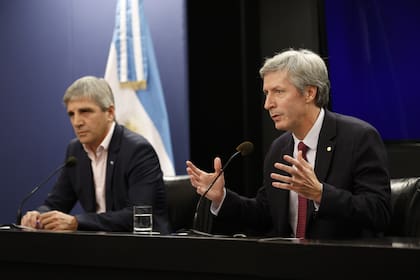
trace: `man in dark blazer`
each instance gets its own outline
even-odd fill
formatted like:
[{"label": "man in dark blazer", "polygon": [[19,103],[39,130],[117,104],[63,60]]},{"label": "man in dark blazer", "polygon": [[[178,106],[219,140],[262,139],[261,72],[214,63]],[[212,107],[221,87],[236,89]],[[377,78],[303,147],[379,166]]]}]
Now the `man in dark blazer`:
[{"label": "man in dark blazer", "polygon": [[[77,138],[72,140],[67,148],[66,158],[76,157],[77,163],[73,166],[64,167],[56,183],[43,204],[34,211],[29,211],[22,219],[22,225],[40,229],[55,230],[63,230],[116,231],[125,232],[133,230],[133,215],[132,206],[137,205],[153,205],[153,230],[165,234],[170,232],[167,212],[166,199],[162,173],[157,155],[150,143],[143,137],[116,123],[114,101],[111,89],[104,79],[88,76],[75,81],[67,90],[63,98],[69,116]],[[73,215],[69,214],[78,201],[85,213]]]},{"label": "man in dark blazer", "polygon": [[[285,132],[274,140],[266,156],[264,164],[264,181],[255,198],[246,198],[226,189],[223,174],[206,195],[212,202],[212,212],[216,215],[215,222],[238,224],[237,230],[268,236],[293,237],[319,239],[335,239],[372,237],[381,236],[390,224],[390,180],[387,165],[387,153],[381,137],[375,128],[362,120],[328,111],[326,107],[329,99],[329,81],[326,65],[318,55],[308,50],[295,50],[291,49],[268,59],[260,70],[265,98],[264,108],[268,111],[277,129]],[[220,158],[216,158],[214,163],[215,173],[207,173],[197,167],[191,162],[187,160],[187,170],[193,185],[201,195],[222,168]]]}]

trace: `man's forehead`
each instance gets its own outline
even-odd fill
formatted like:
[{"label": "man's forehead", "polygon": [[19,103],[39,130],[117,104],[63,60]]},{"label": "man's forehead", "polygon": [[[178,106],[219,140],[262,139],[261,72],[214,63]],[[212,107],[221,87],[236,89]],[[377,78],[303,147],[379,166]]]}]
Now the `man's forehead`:
[{"label": "man's forehead", "polygon": [[79,110],[85,108],[95,108],[100,106],[96,103],[96,102],[89,98],[76,98],[78,99],[73,99],[68,102],[67,105],[67,109],[70,110]]}]

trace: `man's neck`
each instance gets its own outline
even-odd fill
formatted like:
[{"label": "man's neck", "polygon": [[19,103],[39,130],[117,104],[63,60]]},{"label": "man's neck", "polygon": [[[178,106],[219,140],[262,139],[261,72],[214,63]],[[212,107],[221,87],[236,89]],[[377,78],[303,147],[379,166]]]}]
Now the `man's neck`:
[{"label": "man's neck", "polygon": [[300,131],[297,131],[293,132],[296,137],[300,140],[303,140],[311,129],[315,123],[320,113],[321,109],[322,108],[316,107],[314,107],[314,108],[310,110],[304,119],[302,123],[302,125]]}]

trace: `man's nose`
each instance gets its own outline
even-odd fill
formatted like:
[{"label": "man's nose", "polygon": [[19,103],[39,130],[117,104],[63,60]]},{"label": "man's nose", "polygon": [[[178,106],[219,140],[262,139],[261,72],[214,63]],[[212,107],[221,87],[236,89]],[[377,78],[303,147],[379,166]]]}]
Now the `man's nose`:
[{"label": "man's nose", "polygon": [[82,117],[78,114],[74,114],[73,117],[72,121],[74,126],[79,126],[83,124],[83,122],[84,122]]},{"label": "man's nose", "polygon": [[273,100],[270,94],[269,93],[265,95],[264,108],[264,109],[268,110],[273,107]]}]

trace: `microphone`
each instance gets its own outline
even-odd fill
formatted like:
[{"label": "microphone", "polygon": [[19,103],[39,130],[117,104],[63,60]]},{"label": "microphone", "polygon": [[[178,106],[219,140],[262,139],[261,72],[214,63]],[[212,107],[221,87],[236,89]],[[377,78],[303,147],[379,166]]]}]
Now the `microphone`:
[{"label": "microphone", "polygon": [[36,192],[43,186],[58,172],[62,169],[66,167],[71,167],[75,165],[76,165],[77,161],[76,157],[72,156],[69,156],[66,161],[53,171],[45,180],[40,183],[29,193],[26,196],[21,202],[19,207],[17,211],[16,225],[20,225],[22,216],[22,209],[25,202]]},{"label": "microphone", "polygon": [[213,186],[217,180],[224,172],[229,165],[233,158],[240,154],[243,156],[246,156],[250,154],[253,150],[253,143],[248,141],[244,141],[236,147],[236,151],[228,160],[221,170],[213,180],[207,188],[205,192],[201,195],[196,206],[196,207],[193,220],[193,230],[195,230],[197,221],[198,211],[202,200],[210,190]]}]

